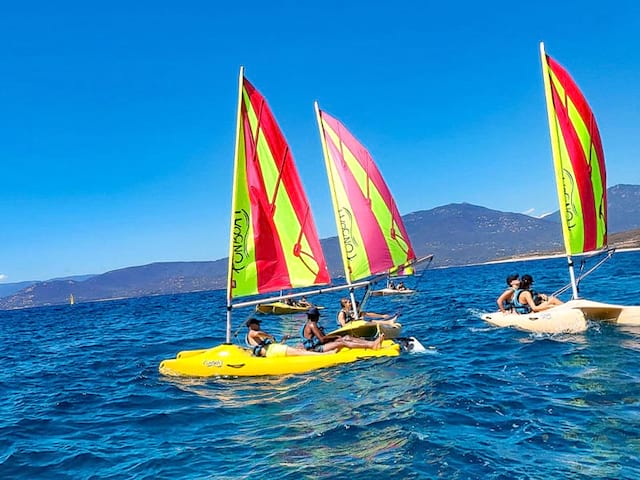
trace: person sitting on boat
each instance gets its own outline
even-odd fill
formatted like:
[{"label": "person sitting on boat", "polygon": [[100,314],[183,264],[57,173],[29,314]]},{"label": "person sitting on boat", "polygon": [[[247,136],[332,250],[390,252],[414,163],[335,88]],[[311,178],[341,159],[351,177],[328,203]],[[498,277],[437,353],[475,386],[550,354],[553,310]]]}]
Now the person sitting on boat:
[{"label": "person sitting on boat", "polygon": [[[398,315],[393,316],[374,312],[361,312],[358,302],[356,305],[360,319],[377,324],[383,324],[394,325]],[[354,318],[351,300],[345,297],[340,300],[340,304],[341,308],[337,315],[337,323],[339,328],[343,327],[354,320]]]},{"label": "person sitting on boat", "polygon": [[277,357],[291,356],[318,355],[323,353],[287,346],[283,343],[290,337],[285,334],[280,343],[276,341],[275,337],[261,330],[260,325],[261,321],[255,318],[251,318],[245,323],[249,329],[246,338],[247,344],[251,347],[255,356],[272,358]]},{"label": "person sitting on boat", "polygon": [[317,352],[328,352],[341,349],[345,347],[352,348],[368,348],[376,350],[379,349],[384,337],[382,333],[373,341],[347,336],[331,336],[325,335],[323,328],[318,325],[320,317],[320,311],[315,307],[311,307],[307,313],[307,320],[300,330],[300,335],[305,349]]},{"label": "person sitting on boat", "polygon": [[309,308],[313,306],[306,298],[306,297],[302,296],[296,303],[296,306]]},{"label": "person sitting on boat", "polygon": [[406,290],[406,288],[402,281],[396,285],[395,289],[401,291]]},{"label": "person sitting on boat", "polygon": [[518,273],[507,276],[506,281],[508,287],[498,298],[496,302],[500,311],[503,313],[513,313],[514,306],[513,305],[513,300],[514,294],[518,289],[520,285],[520,279]]},{"label": "person sitting on boat", "polygon": [[520,286],[514,293],[513,298],[513,307],[516,313],[525,314],[533,312],[537,312],[546,310],[562,304],[564,303],[555,297],[542,294],[538,294],[541,298],[545,298],[539,304],[535,303],[531,289],[531,285],[534,283],[533,276],[526,274],[521,277]]}]

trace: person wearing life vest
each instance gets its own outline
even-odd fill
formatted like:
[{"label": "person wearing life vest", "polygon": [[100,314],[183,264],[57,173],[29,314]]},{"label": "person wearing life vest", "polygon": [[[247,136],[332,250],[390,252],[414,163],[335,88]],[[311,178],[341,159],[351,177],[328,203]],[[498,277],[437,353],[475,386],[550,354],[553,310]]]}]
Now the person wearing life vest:
[{"label": "person wearing life vest", "polygon": [[347,336],[339,336],[335,335],[329,336],[324,334],[324,329],[318,325],[320,317],[320,312],[316,307],[312,307],[307,312],[307,320],[300,330],[300,335],[304,349],[320,352],[327,352],[340,350],[345,347],[352,348],[362,348],[379,349],[384,337],[382,333],[373,341]]},{"label": "person wearing life vest", "polygon": [[246,342],[252,349],[254,355],[260,357],[270,357],[268,358],[291,356],[316,355],[320,353],[299,348],[290,347],[283,343],[290,337],[285,334],[280,343],[276,341],[275,337],[261,330],[260,325],[261,321],[255,318],[251,318],[245,323],[249,330],[246,337]]},{"label": "person wearing life vest", "polygon": [[517,313],[524,314],[543,311],[562,304],[563,302],[555,297],[539,294],[542,300],[539,304],[535,303],[531,287],[534,282],[532,275],[525,274],[521,277],[520,286],[514,293],[513,298],[513,303],[514,309]]},{"label": "person wearing life vest", "polygon": [[507,276],[506,281],[508,287],[498,298],[496,302],[500,311],[503,313],[513,313],[514,309],[513,300],[514,294],[518,289],[520,285],[520,279],[518,273]]},{"label": "person wearing life vest", "polygon": [[[399,315],[393,315],[381,314],[373,312],[362,312],[357,301],[356,307],[361,320],[365,320],[375,324],[396,325],[396,321]],[[350,298],[342,298],[340,301],[341,308],[338,313],[336,319],[338,328],[344,327],[349,323],[355,320],[353,314],[352,304]]]}]

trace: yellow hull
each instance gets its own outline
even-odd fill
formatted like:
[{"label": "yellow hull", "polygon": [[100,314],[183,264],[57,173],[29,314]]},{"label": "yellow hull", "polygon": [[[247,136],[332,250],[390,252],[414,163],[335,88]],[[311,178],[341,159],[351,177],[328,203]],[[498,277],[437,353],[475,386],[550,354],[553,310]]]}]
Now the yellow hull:
[{"label": "yellow hull", "polygon": [[[256,311],[263,314],[280,315],[303,313],[306,313],[311,307],[296,306],[290,305],[284,302],[271,302],[273,303],[259,304],[256,307]],[[314,306],[320,310],[325,307],[319,306]]]},{"label": "yellow hull", "polygon": [[402,325],[398,323],[392,325],[380,324],[380,325],[362,320],[356,320],[349,323],[345,326],[326,334],[330,336],[333,335],[350,335],[355,337],[368,338],[373,338],[377,336],[379,330],[384,333],[386,339],[392,339],[397,338],[400,336],[402,329]]},{"label": "yellow hull", "polygon": [[159,372],[164,375],[173,376],[202,377],[228,377],[281,375],[303,373],[319,369],[369,358],[399,356],[401,346],[389,340],[385,340],[380,349],[376,350],[360,348],[356,349],[344,348],[337,352],[320,355],[276,357],[270,358],[253,356],[250,350],[235,345],[225,344],[208,349],[186,351],[178,353],[175,359],[164,360],[160,363]]}]

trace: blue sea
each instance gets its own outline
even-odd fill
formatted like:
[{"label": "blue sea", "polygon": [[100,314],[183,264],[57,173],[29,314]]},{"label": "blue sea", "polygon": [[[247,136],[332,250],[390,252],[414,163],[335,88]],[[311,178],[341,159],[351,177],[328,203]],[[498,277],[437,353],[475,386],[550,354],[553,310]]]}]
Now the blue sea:
[{"label": "blue sea", "polygon": [[[503,290],[505,277],[512,272],[533,274],[538,291],[551,292],[568,281],[565,258],[526,262],[428,270],[416,281],[419,293],[407,298],[374,298],[367,309],[390,313],[402,307],[404,333],[417,337],[428,350],[391,359],[376,359],[288,377],[221,379],[174,379],[158,375],[158,363],[181,350],[208,347],[225,341],[225,293],[217,291],[0,312],[0,463],[0,479],[297,479],[338,478],[361,479],[640,479],[640,328],[594,323],[580,335],[536,335],[488,326],[478,316],[494,309],[495,299]],[[640,252],[620,252],[583,282],[581,294],[588,299],[631,304],[640,304]],[[277,334],[295,333],[302,318],[265,317],[263,328]],[[323,324],[333,328],[340,293],[315,296],[316,302],[327,307]],[[237,325],[251,313],[241,310],[234,313]]]}]

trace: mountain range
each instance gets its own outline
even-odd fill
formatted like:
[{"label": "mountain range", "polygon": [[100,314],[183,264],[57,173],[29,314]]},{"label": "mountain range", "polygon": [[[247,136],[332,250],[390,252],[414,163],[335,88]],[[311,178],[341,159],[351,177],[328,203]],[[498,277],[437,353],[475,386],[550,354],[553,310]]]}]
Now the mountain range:
[{"label": "mountain range", "polygon": [[[558,211],[541,219],[522,214],[498,211],[466,203],[446,205],[405,215],[403,219],[417,256],[434,254],[433,266],[451,266],[485,262],[522,256],[545,255],[564,251]],[[226,288],[227,258],[214,261],[190,262],[164,262],[115,270],[98,275],[90,275],[36,282],[26,282],[0,285],[0,310],[68,303],[71,293],[78,302],[219,289]],[[609,245],[621,247],[640,247],[640,185],[617,185],[607,190],[609,215]],[[334,279],[342,276],[342,263],[336,236],[321,241],[331,275]]]}]

